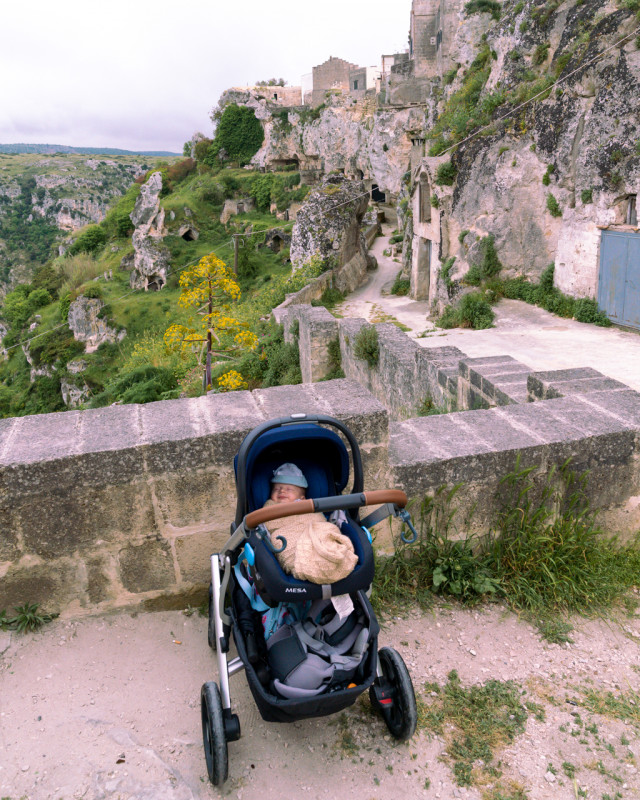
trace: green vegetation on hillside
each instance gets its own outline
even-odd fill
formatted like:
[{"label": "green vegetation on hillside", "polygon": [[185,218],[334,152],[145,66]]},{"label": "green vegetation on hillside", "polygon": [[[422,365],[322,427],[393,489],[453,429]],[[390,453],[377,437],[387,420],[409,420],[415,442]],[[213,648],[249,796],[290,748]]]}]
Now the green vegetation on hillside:
[{"label": "green vegetation on hillside", "polygon": [[[212,252],[231,268],[234,262],[232,234],[241,235],[237,279],[242,295],[231,304],[232,315],[259,339],[255,350],[232,352],[214,360],[210,377],[213,392],[300,382],[297,346],[284,343],[282,328],[263,319],[290,292],[298,290],[329,266],[317,258],[292,274],[286,248],[277,254],[264,245],[264,231],[276,227],[291,231],[292,222],[280,222],[269,211],[274,203],[280,211],[303,199],[310,188],[301,185],[299,172],[266,173],[206,163],[207,148],[201,148],[199,159],[158,163],[138,179],[111,207],[102,223],[79,230],[64,256],[51,257],[50,251],[44,252],[31,280],[14,287],[0,307],[0,318],[8,330],[3,342],[10,356],[0,363],[0,417],[65,410],[60,388],[64,383],[88,390],[87,406],[140,402],[202,394],[203,388],[201,345],[174,350],[165,344],[164,334],[172,324],[187,324],[188,310],[178,307],[180,273]],[[160,197],[168,233],[163,240],[172,258],[167,283],[159,292],[131,291],[128,271],[119,266],[132,252],[130,216],[142,185],[155,170],[162,172],[164,190]],[[80,296],[96,298],[102,305],[98,315],[115,331],[127,330],[120,343],[105,343],[89,354],[67,327],[70,304]],[[231,217],[226,225],[219,220],[226,199],[252,197],[257,210]],[[200,234],[188,241],[177,233],[186,222]],[[84,369],[76,372],[78,360],[84,362]],[[30,365],[21,345],[26,342]]]}]

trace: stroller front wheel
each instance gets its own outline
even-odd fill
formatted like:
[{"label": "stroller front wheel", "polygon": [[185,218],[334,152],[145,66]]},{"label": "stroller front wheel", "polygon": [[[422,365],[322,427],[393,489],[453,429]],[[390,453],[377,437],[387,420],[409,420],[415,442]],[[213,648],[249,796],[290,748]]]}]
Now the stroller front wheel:
[{"label": "stroller front wheel", "polygon": [[218,687],[215,682],[207,682],[201,688],[201,712],[204,749],[208,775],[212,784],[221,785],[228,778],[228,750],[224,727],[222,704]]},{"label": "stroller front wheel", "polygon": [[380,712],[391,734],[400,741],[405,741],[411,738],[416,730],[417,722],[417,708],[414,690],[408,670],[401,656],[394,648],[386,647],[378,651],[379,662],[383,675],[382,680],[389,688],[391,702],[387,704],[379,703],[373,685],[370,690],[370,696],[373,707]]}]

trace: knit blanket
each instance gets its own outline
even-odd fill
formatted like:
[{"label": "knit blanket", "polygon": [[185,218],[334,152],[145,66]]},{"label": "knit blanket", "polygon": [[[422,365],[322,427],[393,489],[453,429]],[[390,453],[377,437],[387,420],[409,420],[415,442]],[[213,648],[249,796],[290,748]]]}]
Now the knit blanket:
[{"label": "knit blanket", "polygon": [[[288,541],[284,551],[276,555],[285,572],[292,574],[295,578],[319,584],[330,584],[342,579],[352,572],[358,560],[350,539],[341,533],[337,526],[327,520],[321,512],[297,515],[270,521],[267,526],[275,547],[279,544],[275,537],[282,536]],[[275,505],[274,501],[268,500],[264,507]]]}]

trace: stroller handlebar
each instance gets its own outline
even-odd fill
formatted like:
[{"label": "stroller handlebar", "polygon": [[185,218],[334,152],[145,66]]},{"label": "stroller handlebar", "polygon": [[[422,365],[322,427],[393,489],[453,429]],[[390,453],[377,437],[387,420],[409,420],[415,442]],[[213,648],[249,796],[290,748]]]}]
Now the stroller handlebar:
[{"label": "stroller handlebar", "polygon": [[378,490],[360,493],[313,499],[307,499],[289,503],[277,504],[264,508],[258,509],[246,515],[244,522],[247,529],[253,529],[260,525],[272,520],[296,515],[345,509],[356,508],[363,506],[379,505],[390,503],[400,508],[404,508],[408,502],[406,493],[400,490],[394,489],[390,490]]}]

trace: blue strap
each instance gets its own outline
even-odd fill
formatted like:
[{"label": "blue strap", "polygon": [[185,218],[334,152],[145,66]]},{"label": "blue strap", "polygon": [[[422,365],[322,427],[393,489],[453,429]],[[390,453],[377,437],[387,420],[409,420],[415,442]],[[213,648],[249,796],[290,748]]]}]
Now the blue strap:
[{"label": "blue strap", "polygon": [[244,561],[244,557],[240,558],[234,567],[234,571],[236,579],[241,588],[250,601],[252,607],[257,611],[261,613],[267,611],[270,607],[265,603],[261,599],[258,595],[253,584],[248,581],[246,577],[242,574],[241,565],[242,561]]}]

